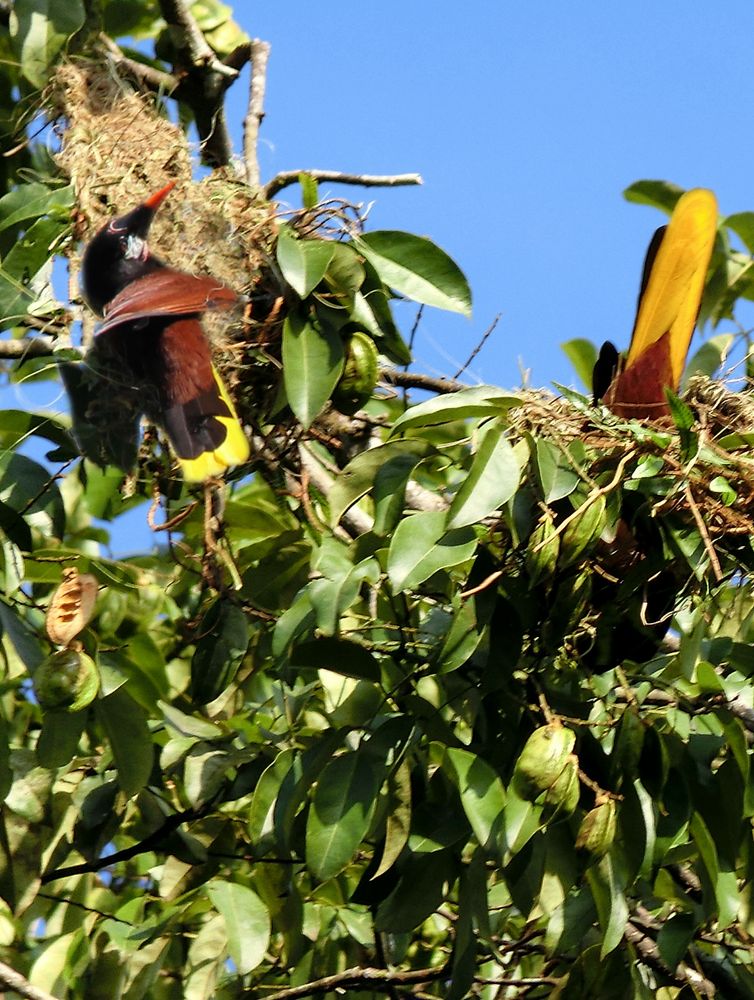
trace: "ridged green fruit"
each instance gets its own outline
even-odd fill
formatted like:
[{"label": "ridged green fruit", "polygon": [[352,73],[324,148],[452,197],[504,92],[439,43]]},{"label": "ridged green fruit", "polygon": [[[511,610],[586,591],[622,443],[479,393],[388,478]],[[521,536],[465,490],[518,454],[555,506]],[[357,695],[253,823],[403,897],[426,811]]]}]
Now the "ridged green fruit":
[{"label": "ridged green fruit", "polygon": [[580,509],[566,526],[563,532],[560,546],[559,567],[564,568],[576,562],[583,555],[595,545],[605,527],[606,519],[606,508],[604,496],[600,495]]},{"label": "ridged green fruit", "polygon": [[378,378],[378,351],[371,337],[361,331],[355,331],[345,343],[345,357],[343,373],[332,393],[331,399],[336,409],[345,414],[352,415],[370,399]]},{"label": "ridged green fruit", "polygon": [[525,561],[526,569],[532,586],[549,577],[553,576],[557,564],[560,547],[560,538],[557,534],[552,518],[549,514],[545,514],[532,532],[528,540]]},{"label": "ridged green fruit", "polygon": [[596,859],[601,858],[610,848],[615,838],[616,828],[616,807],[613,799],[605,799],[586,814],[580,825],[575,844],[576,848],[586,851]]},{"label": "ridged green fruit", "polygon": [[513,778],[516,789],[524,798],[534,799],[542,792],[549,790],[559,777],[564,769],[575,744],[575,734],[555,721],[534,731],[526,742],[515,766]]},{"label": "ridged green fruit", "polygon": [[84,653],[70,648],[54,653],[41,663],[34,673],[34,688],[37,699],[43,709],[67,709],[71,711],[78,711],[90,703],[95,697],[99,688],[99,675],[94,661]]},{"label": "ridged green fruit", "polygon": [[548,789],[545,796],[545,805],[559,814],[570,815],[575,809],[578,803],[580,791],[578,772],[578,760],[572,755],[567,761],[563,769],[559,775]]}]

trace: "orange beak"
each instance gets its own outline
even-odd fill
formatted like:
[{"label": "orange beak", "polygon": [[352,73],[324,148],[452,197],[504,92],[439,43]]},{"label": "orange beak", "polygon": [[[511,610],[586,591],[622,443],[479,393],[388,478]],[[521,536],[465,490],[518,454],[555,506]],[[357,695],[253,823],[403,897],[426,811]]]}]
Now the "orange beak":
[{"label": "orange beak", "polygon": [[155,211],[175,186],[177,182],[175,180],[170,182],[161,189],[153,194],[143,202],[143,206],[146,207],[152,211]]}]

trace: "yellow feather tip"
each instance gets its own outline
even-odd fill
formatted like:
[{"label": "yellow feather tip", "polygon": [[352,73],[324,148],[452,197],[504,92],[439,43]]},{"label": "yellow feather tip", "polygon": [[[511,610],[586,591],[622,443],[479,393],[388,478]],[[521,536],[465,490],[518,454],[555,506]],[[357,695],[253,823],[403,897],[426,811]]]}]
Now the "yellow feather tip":
[{"label": "yellow feather tip", "polygon": [[213,372],[220,396],[227,406],[230,412],[228,417],[219,416],[215,418],[226,428],[226,436],[222,443],[215,450],[205,452],[194,459],[179,459],[184,481],[189,482],[201,482],[209,478],[221,476],[232,466],[243,464],[248,460],[250,453],[250,446],[236,413],[234,406],[218,373],[213,366]]},{"label": "yellow feather tip", "polygon": [[638,311],[627,359],[627,366],[633,364],[644,351],[669,331],[671,360],[675,389],[679,383],[698,313],[717,229],[718,206],[714,193],[707,189],[698,188],[687,191],[677,202],[656,256]]}]

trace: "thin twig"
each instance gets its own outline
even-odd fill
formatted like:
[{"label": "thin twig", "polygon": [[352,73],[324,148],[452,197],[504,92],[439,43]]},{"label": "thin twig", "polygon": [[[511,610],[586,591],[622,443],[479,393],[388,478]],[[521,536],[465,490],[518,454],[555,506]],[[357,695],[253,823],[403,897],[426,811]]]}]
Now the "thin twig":
[{"label": "thin twig", "polygon": [[385,187],[420,185],[424,183],[421,175],[415,173],[392,175],[376,175],[344,173],[339,171],[311,169],[285,171],[278,174],[267,183],[263,190],[264,195],[269,201],[283,189],[297,182],[302,174],[306,175],[317,181],[321,181],[368,187],[380,186]]},{"label": "thin twig", "polygon": [[0,961],[0,986],[10,990],[27,1000],[56,1000],[52,995],[32,985],[26,978],[11,967]]},{"label": "thin twig", "polygon": [[[430,982],[445,978],[450,974],[447,968],[431,968],[415,970],[395,971],[376,968],[361,968],[355,967],[305,984],[284,989],[268,996],[265,1000],[297,1000],[301,998],[329,992],[338,989],[359,989],[375,991],[375,987],[384,986],[389,984],[402,985]],[[256,988],[242,992],[244,996],[258,996],[258,992]]]},{"label": "thin twig", "polygon": [[715,549],[708,532],[705,524],[698,507],[694,499],[690,486],[687,481],[684,490],[688,504],[707,553],[716,582],[721,582],[724,575]]},{"label": "thin twig", "polygon": [[501,318],[501,314],[497,314],[492,323],[483,334],[480,340],[471,353],[465,362],[453,377],[457,378],[466,371],[475,358],[480,353],[486,342],[497,326]]},{"label": "thin twig", "polygon": [[40,880],[42,885],[58,880],[84,874],[93,873],[121,862],[126,861],[152,850],[163,842],[167,836],[173,832],[184,823],[199,818],[201,812],[195,809],[189,809],[167,817],[163,824],[142,840],[124,849],[92,861],[55,869],[49,872],[43,873]]},{"label": "thin twig", "polygon": [[436,378],[425,374],[401,371],[390,368],[380,370],[380,376],[383,381],[391,385],[424,389],[438,393],[450,393],[469,388],[469,386],[454,379]]},{"label": "thin twig", "polygon": [[246,179],[249,186],[258,187],[260,183],[260,173],[258,155],[258,136],[260,127],[264,117],[264,103],[267,67],[270,51],[270,43],[255,38],[251,43],[251,76],[248,107],[243,128],[243,142]]}]

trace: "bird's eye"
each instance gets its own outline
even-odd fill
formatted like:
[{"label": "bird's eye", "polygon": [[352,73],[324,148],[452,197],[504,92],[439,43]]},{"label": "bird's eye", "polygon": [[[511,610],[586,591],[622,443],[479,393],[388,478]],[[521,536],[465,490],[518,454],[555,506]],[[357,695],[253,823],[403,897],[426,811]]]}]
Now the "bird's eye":
[{"label": "bird's eye", "polygon": [[126,255],[128,248],[128,240],[126,236],[121,236],[119,239],[119,247],[122,253]]}]

